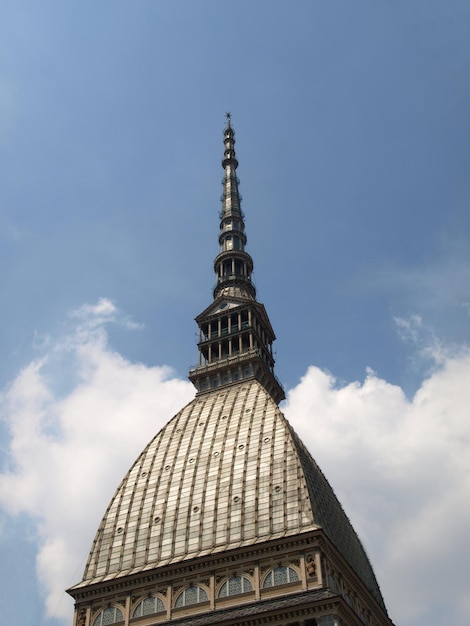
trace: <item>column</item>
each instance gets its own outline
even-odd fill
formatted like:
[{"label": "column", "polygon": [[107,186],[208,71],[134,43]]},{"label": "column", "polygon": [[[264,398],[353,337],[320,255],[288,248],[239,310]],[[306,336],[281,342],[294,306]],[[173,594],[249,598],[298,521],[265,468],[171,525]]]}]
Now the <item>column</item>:
[{"label": "column", "polygon": [[209,595],[210,607],[212,610],[215,608],[215,578],[214,574],[210,574],[210,593]]},{"label": "column", "polygon": [[124,616],[125,626],[128,626],[130,618],[131,598],[130,592],[129,592],[126,597],[125,604],[125,614]]},{"label": "column", "polygon": [[166,614],[168,622],[171,618],[172,597],[172,586],[170,583],[167,587],[166,602],[167,600]]},{"label": "column", "polygon": [[307,590],[307,582],[306,571],[305,560],[305,556],[302,554],[300,557],[300,570],[301,574],[302,588],[303,590]]},{"label": "column", "polygon": [[254,582],[255,600],[260,600],[260,577],[259,564],[256,564],[254,568],[254,572],[253,576],[254,578]]}]

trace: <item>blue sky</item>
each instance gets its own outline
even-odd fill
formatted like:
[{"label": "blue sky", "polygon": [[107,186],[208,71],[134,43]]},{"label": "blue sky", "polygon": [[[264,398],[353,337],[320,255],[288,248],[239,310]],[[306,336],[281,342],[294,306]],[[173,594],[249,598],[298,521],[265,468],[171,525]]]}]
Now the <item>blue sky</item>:
[{"label": "blue sky", "polygon": [[[224,113],[232,111],[248,239],[259,300],[265,304],[277,336],[277,374],[290,394],[286,412],[301,432],[317,431],[309,446],[340,496],[371,554],[393,620],[405,626],[464,623],[470,619],[470,584],[466,564],[459,563],[459,527],[441,555],[436,546],[436,529],[443,538],[450,518],[470,521],[468,423],[470,236],[469,200],[470,7],[465,0],[241,1],[233,5],[215,1],[182,1],[14,2],[7,0],[0,9],[0,291],[2,306],[0,380],[1,395],[0,554],[13,574],[2,574],[1,604],[11,626],[61,626],[70,623],[70,603],[57,591],[79,580],[93,533],[119,479],[153,433],[193,394],[184,381],[190,365],[197,361],[195,316],[210,303],[217,241]],[[439,595],[425,573],[434,566],[449,572]],[[358,454],[359,447],[378,471],[373,481]],[[389,494],[395,513],[382,521],[384,494]],[[415,526],[429,542],[418,549]],[[79,473],[97,485],[92,495]],[[454,587],[458,571],[466,585]],[[61,503],[72,497],[68,514]],[[65,549],[69,569],[61,569]]]}]

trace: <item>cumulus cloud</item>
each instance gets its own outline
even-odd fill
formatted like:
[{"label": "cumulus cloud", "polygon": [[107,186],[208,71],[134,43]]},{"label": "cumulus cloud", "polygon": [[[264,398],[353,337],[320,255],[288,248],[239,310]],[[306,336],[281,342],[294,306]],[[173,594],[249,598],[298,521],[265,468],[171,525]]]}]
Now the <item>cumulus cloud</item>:
[{"label": "cumulus cloud", "polygon": [[428,376],[412,399],[408,400],[401,389],[381,379],[369,371],[364,381],[340,387],[332,375],[311,366],[299,385],[289,392],[285,413],[327,475],[370,555],[392,616],[398,624],[470,623],[470,579],[466,558],[470,520],[470,385],[470,351],[461,349],[457,355],[444,357],[439,351],[440,367]]},{"label": "cumulus cloud", "polygon": [[80,579],[87,553],[102,514],[117,485],[135,458],[150,439],[182,405],[195,395],[191,383],[174,378],[169,367],[152,367],[130,362],[109,348],[104,323],[125,319],[110,301],[102,299],[95,305],[85,305],[71,316],[77,322],[56,342],[48,340],[46,354],[23,369],[1,397],[2,414],[11,434],[9,455],[0,478],[0,504],[9,515],[28,514],[36,521],[39,541],[37,557],[37,575],[45,591],[47,613],[63,618],[65,624],[71,624],[71,603],[63,600],[63,589]]},{"label": "cumulus cloud", "polygon": [[[367,371],[365,380],[340,386],[333,375],[311,366],[297,386],[289,392],[284,411],[328,477],[369,552],[393,619],[402,626],[470,622],[469,579],[465,550],[470,522],[470,421],[467,414],[470,403],[470,353],[469,349],[436,351],[439,357],[412,399],[408,399],[402,389]],[[62,338],[43,342],[44,354],[22,370],[2,395],[2,413],[11,435],[8,460],[0,476],[0,504],[9,516],[27,513],[36,523],[38,536],[37,575],[46,592],[46,611],[62,618],[64,626],[71,623],[71,603],[60,602],[65,587],[79,580],[91,542],[104,510],[123,474],[153,435],[195,394],[191,385],[172,376],[171,369],[130,362],[109,348],[105,326],[111,321],[134,327],[112,302],[104,299],[93,305],[84,305],[70,317],[72,324]],[[401,330],[420,342],[420,318],[401,322]]]}]

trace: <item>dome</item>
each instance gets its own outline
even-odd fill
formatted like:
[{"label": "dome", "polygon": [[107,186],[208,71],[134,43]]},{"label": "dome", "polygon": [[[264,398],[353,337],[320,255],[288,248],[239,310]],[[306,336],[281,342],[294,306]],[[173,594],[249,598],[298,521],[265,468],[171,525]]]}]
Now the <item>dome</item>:
[{"label": "dome", "polygon": [[362,580],[383,608],[383,602],[371,565],[357,536],[328,482],[265,388],[255,378],[218,390],[199,395],[176,415],[155,437],[140,455],[118,488],[101,522],[91,549],[82,581],[75,589],[203,556],[316,530],[322,529]]}]

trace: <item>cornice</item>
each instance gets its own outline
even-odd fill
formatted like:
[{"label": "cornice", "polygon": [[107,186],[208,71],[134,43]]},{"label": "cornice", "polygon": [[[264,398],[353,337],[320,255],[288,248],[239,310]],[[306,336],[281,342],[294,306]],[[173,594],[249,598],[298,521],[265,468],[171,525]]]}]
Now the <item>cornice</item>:
[{"label": "cornice", "polygon": [[167,583],[172,580],[192,574],[199,574],[210,573],[223,567],[243,562],[254,562],[275,556],[279,558],[284,554],[315,547],[318,537],[322,531],[315,530],[304,534],[291,537],[285,537],[260,544],[238,548],[221,553],[204,556],[174,564],[170,564],[138,573],[120,576],[108,581],[94,583],[81,587],[72,587],[66,591],[78,602],[101,596],[115,595],[117,593],[131,591],[137,587],[150,584]]}]

